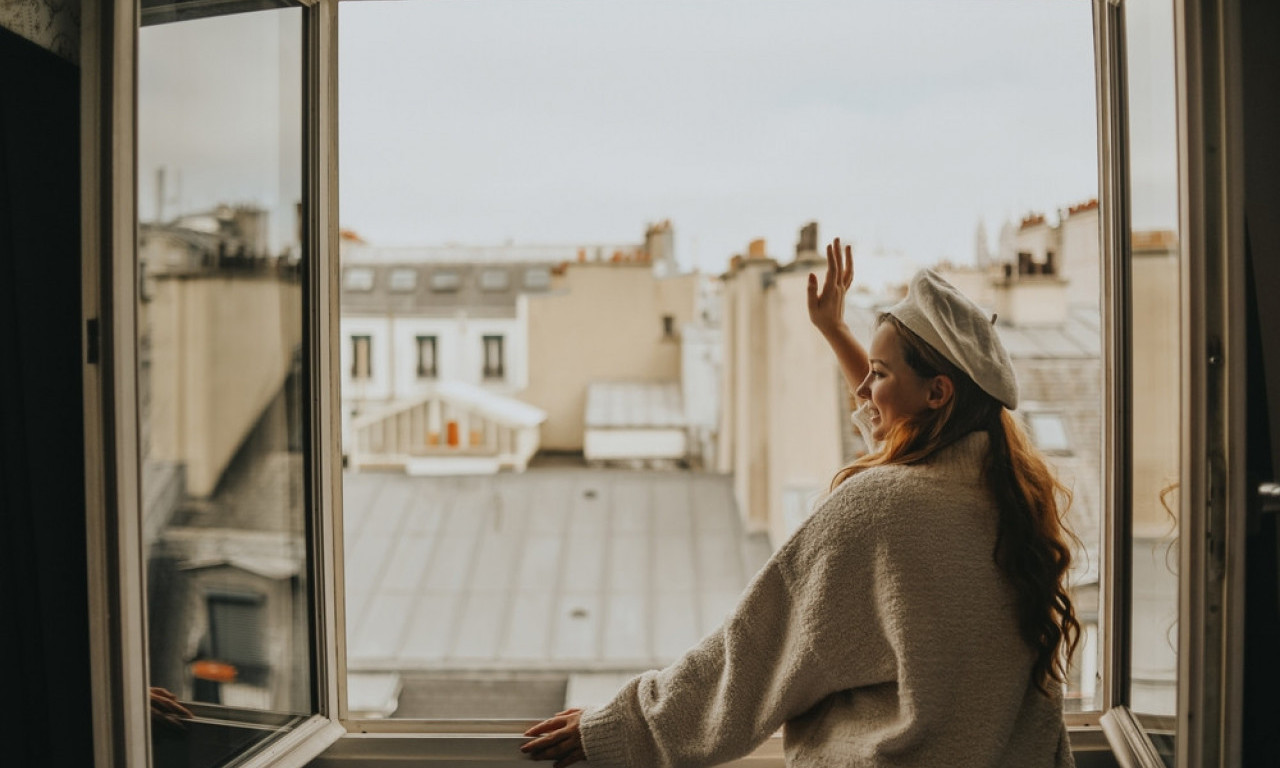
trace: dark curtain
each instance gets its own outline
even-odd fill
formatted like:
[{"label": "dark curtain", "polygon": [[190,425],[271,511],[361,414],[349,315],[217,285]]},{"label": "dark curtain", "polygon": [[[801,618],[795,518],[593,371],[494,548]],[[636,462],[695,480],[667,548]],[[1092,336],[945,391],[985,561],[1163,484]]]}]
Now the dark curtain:
[{"label": "dark curtain", "polygon": [[3,764],[18,766],[86,766],[93,764],[85,550],[84,457],[80,327],[79,68],[4,29],[0,31],[0,186],[0,623],[1,689],[12,714],[2,718]]}]

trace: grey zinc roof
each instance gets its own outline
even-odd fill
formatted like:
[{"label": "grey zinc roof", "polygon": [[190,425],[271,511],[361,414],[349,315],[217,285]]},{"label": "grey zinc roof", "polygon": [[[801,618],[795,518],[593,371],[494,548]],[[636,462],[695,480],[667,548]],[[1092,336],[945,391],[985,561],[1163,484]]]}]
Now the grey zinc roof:
[{"label": "grey zinc roof", "polygon": [[344,476],[344,533],[349,667],[354,671],[481,669],[604,671],[646,669],[667,664],[722,621],[769,552],[761,537],[745,535],[735,510],[729,476],[677,471],[638,471],[547,468],[481,477],[421,477],[347,472]]},{"label": "grey zinc roof", "polygon": [[679,384],[674,382],[595,382],[588,385],[585,423],[587,428],[631,428],[635,429],[654,428],[680,428],[686,425],[682,394]]}]

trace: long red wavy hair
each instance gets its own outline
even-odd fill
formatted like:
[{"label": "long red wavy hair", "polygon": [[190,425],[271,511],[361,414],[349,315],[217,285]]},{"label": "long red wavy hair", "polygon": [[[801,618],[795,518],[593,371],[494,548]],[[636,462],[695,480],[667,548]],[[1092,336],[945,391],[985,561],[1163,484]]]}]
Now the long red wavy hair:
[{"label": "long red wavy hair", "polygon": [[1048,696],[1051,683],[1066,683],[1068,661],[1079,640],[1080,628],[1065,581],[1072,561],[1069,542],[1078,541],[1063,521],[1071,497],[1006,408],[976,385],[973,380],[892,316],[884,313],[877,322],[894,327],[906,363],[924,380],[943,374],[952,380],[955,395],[942,408],[926,410],[890,428],[879,450],[858,459],[835,474],[831,486],[833,490],[848,477],[873,466],[916,463],[926,459],[974,431],[985,431],[990,441],[984,476],[998,506],[998,534],[992,558],[1015,591],[1018,623],[1022,638],[1037,652],[1031,673],[1036,686]]}]

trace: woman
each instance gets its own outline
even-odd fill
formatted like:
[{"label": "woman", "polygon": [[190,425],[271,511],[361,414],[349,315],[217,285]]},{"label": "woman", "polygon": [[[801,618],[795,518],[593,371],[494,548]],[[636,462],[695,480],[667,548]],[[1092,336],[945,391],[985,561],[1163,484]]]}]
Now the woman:
[{"label": "woman", "polygon": [[822,291],[811,274],[808,289],[810,318],[832,347],[861,405],[854,416],[873,450],[836,474],[830,493],[757,575],[726,622],[669,668],[635,677],[604,707],[563,712],[529,730],[524,752],[562,767],[587,758],[595,768],[712,765],[742,756],[782,726],[788,766],[1071,766],[1073,762],[1061,713],[1065,664],[1079,632],[1064,581],[1071,559],[1056,499],[1062,488],[1011,419],[1018,393],[1010,360],[993,327],[993,321],[932,271],[917,274],[905,299],[881,316],[867,353],[842,321],[844,295],[852,280],[852,252],[837,241],[827,249],[828,269]]}]

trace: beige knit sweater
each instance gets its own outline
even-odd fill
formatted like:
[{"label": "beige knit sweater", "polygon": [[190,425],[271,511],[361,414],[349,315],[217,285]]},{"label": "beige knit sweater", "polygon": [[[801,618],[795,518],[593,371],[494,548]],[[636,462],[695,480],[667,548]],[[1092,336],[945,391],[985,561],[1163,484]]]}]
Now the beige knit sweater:
[{"label": "beige knit sweater", "polygon": [[1073,762],[1063,721],[1061,696],[1045,697],[1031,682],[1032,651],[1019,637],[1009,588],[993,562],[996,510],[980,476],[988,438],[976,432],[921,465],[872,468],[853,476],[830,495],[760,571],[726,622],[670,667],[635,677],[604,707],[587,709],[580,722],[585,753],[593,768],[714,765],[746,754],[781,727],[789,766],[1072,766]]}]

